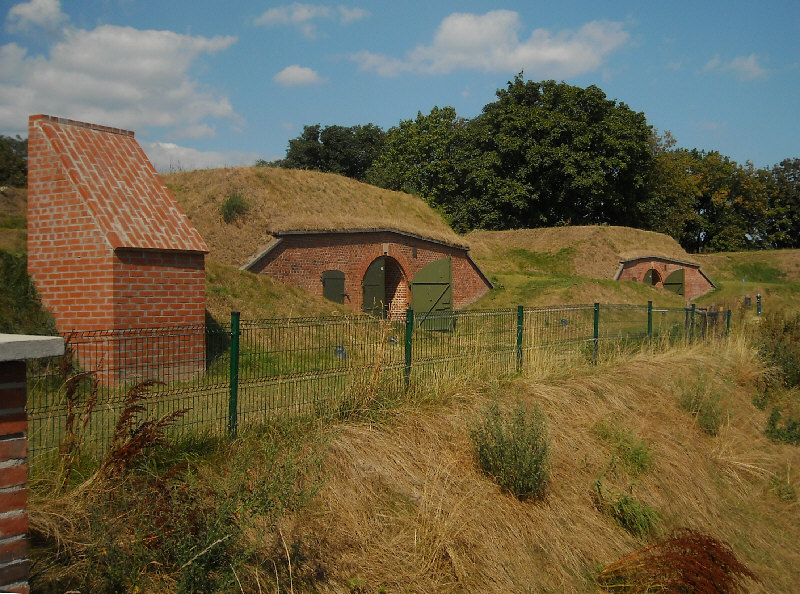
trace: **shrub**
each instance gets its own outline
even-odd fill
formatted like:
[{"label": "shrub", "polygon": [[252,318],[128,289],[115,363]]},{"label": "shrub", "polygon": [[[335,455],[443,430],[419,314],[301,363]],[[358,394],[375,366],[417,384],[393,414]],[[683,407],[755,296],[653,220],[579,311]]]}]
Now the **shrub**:
[{"label": "shrub", "polygon": [[246,214],[249,210],[249,204],[241,194],[233,191],[223,203],[221,207],[221,212],[223,219],[226,223],[231,223],[237,219],[241,215]]},{"label": "shrub", "polygon": [[474,454],[481,469],[495,480],[502,489],[521,499],[542,497],[549,477],[549,453],[550,449],[546,418],[542,410],[536,405],[530,409],[520,402],[509,414],[501,414],[498,404],[494,403],[483,411],[482,417],[476,421],[471,429],[471,435],[474,446]]},{"label": "shrub", "polygon": [[743,582],[747,579],[758,581],[757,577],[737,559],[729,545],[710,536],[685,528],[672,536],[626,556],[602,569],[598,580],[605,589],[617,592],[652,592],[656,591],[679,592],[735,592],[744,590]]},{"label": "shrub", "polygon": [[759,326],[759,332],[756,338],[761,355],[771,364],[776,366],[780,370],[783,382],[786,387],[800,386],[800,313],[789,319],[781,313],[775,313],[763,317]]}]

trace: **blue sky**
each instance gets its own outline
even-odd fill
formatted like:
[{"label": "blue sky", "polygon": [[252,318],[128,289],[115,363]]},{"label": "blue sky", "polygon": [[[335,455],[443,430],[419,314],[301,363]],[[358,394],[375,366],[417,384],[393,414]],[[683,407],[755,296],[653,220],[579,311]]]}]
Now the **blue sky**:
[{"label": "blue sky", "polygon": [[406,1],[337,3],[287,3],[258,1],[152,0],[0,0],[0,134],[26,136],[28,115],[42,113],[132,130],[159,170],[246,164],[283,157],[289,140],[299,135],[306,124],[343,125],[374,123],[386,129],[435,106],[453,106],[461,117],[473,117],[521,70],[529,80],[553,79],[580,86],[597,85],[610,97],[646,114],[649,125],[672,132],[679,146],[719,151],[739,162],[765,167],[800,153],[800,1],[629,1],[563,0],[559,2]]}]

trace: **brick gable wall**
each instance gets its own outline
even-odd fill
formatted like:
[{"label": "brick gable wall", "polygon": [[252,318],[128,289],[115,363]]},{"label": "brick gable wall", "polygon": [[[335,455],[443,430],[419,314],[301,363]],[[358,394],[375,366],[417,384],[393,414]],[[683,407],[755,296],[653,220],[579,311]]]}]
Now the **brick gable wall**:
[{"label": "brick gable wall", "polygon": [[361,310],[363,296],[361,283],[368,267],[376,258],[385,255],[395,260],[403,272],[404,280],[396,294],[405,304],[391,303],[390,310],[394,314],[405,309],[410,301],[409,283],[423,267],[437,260],[448,257],[452,259],[452,283],[454,308],[463,308],[478,299],[488,291],[490,286],[463,249],[388,231],[357,233],[320,233],[283,235],[280,243],[249,269],[253,272],[263,273],[289,284],[297,286],[322,297],[322,273],[327,270],[341,270],[345,275],[345,291],[349,296],[344,303],[357,310]]},{"label": "brick gable wall", "polygon": [[[203,332],[190,334],[194,338],[168,339],[176,326],[204,327],[205,319],[205,288],[204,255],[207,248],[152,167],[130,132],[46,116],[32,116],[29,123],[28,269],[45,305],[54,315],[59,332],[152,327],[167,328],[162,339],[149,341],[151,352],[119,345],[124,343],[108,334],[87,340],[75,347],[84,368],[95,370],[101,363],[110,369],[102,378],[113,380],[135,376],[146,380],[175,372],[173,363],[180,355],[192,361],[191,368],[197,368],[205,358]],[[145,363],[133,363],[137,356]]]}]

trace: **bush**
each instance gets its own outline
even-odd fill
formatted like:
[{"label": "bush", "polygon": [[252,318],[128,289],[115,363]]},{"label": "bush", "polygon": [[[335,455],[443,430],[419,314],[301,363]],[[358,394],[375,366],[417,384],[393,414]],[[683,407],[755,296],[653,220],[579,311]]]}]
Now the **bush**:
[{"label": "bush", "polygon": [[226,223],[231,223],[240,216],[247,213],[249,210],[249,204],[241,194],[233,191],[223,203],[221,207],[221,212],[223,219]]},{"label": "bush", "polygon": [[769,364],[776,366],[780,371],[784,385],[790,388],[800,386],[800,313],[789,319],[782,314],[778,313],[765,316],[761,319],[760,330],[757,336],[759,351]]},{"label": "bush", "polygon": [[482,413],[482,418],[477,420],[471,430],[475,457],[481,469],[495,480],[502,489],[521,499],[542,497],[549,477],[549,442],[546,418],[540,407],[535,406],[531,409],[520,403],[507,415],[502,414],[497,404],[493,403]]}]

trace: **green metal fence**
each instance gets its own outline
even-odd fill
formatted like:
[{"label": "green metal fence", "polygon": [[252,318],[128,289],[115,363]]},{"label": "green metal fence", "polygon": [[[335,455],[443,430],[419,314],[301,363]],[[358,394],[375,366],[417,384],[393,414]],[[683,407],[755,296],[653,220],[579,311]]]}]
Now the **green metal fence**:
[{"label": "green metal fence", "polygon": [[29,373],[29,452],[33,458],[59,451],[68,422],[81,435],[87,451],[107,446],[130,389],[144,381],[152,382],[144,414],[153,419],[180,410],[186,411],[169,431],[176,435],[197,431],[214,433],[235,432],[242,426],[261,423],[273,416],[338,415],[373,405],[382,398],[395,397],[416,386],[486,374],[499,376],[532,370],[544,362],[552,366],[571,359],[597,362],[606,347],[658,339],[689,341],[728,334],[730,312],[654,308],[650,302],[647,306],[585,305],[461,311],[416,318],[411,310],[403,321],[380,320],[366,315],[243,321],[236,312],[226,324],[67,333],[68,355],[36,365]]}]

